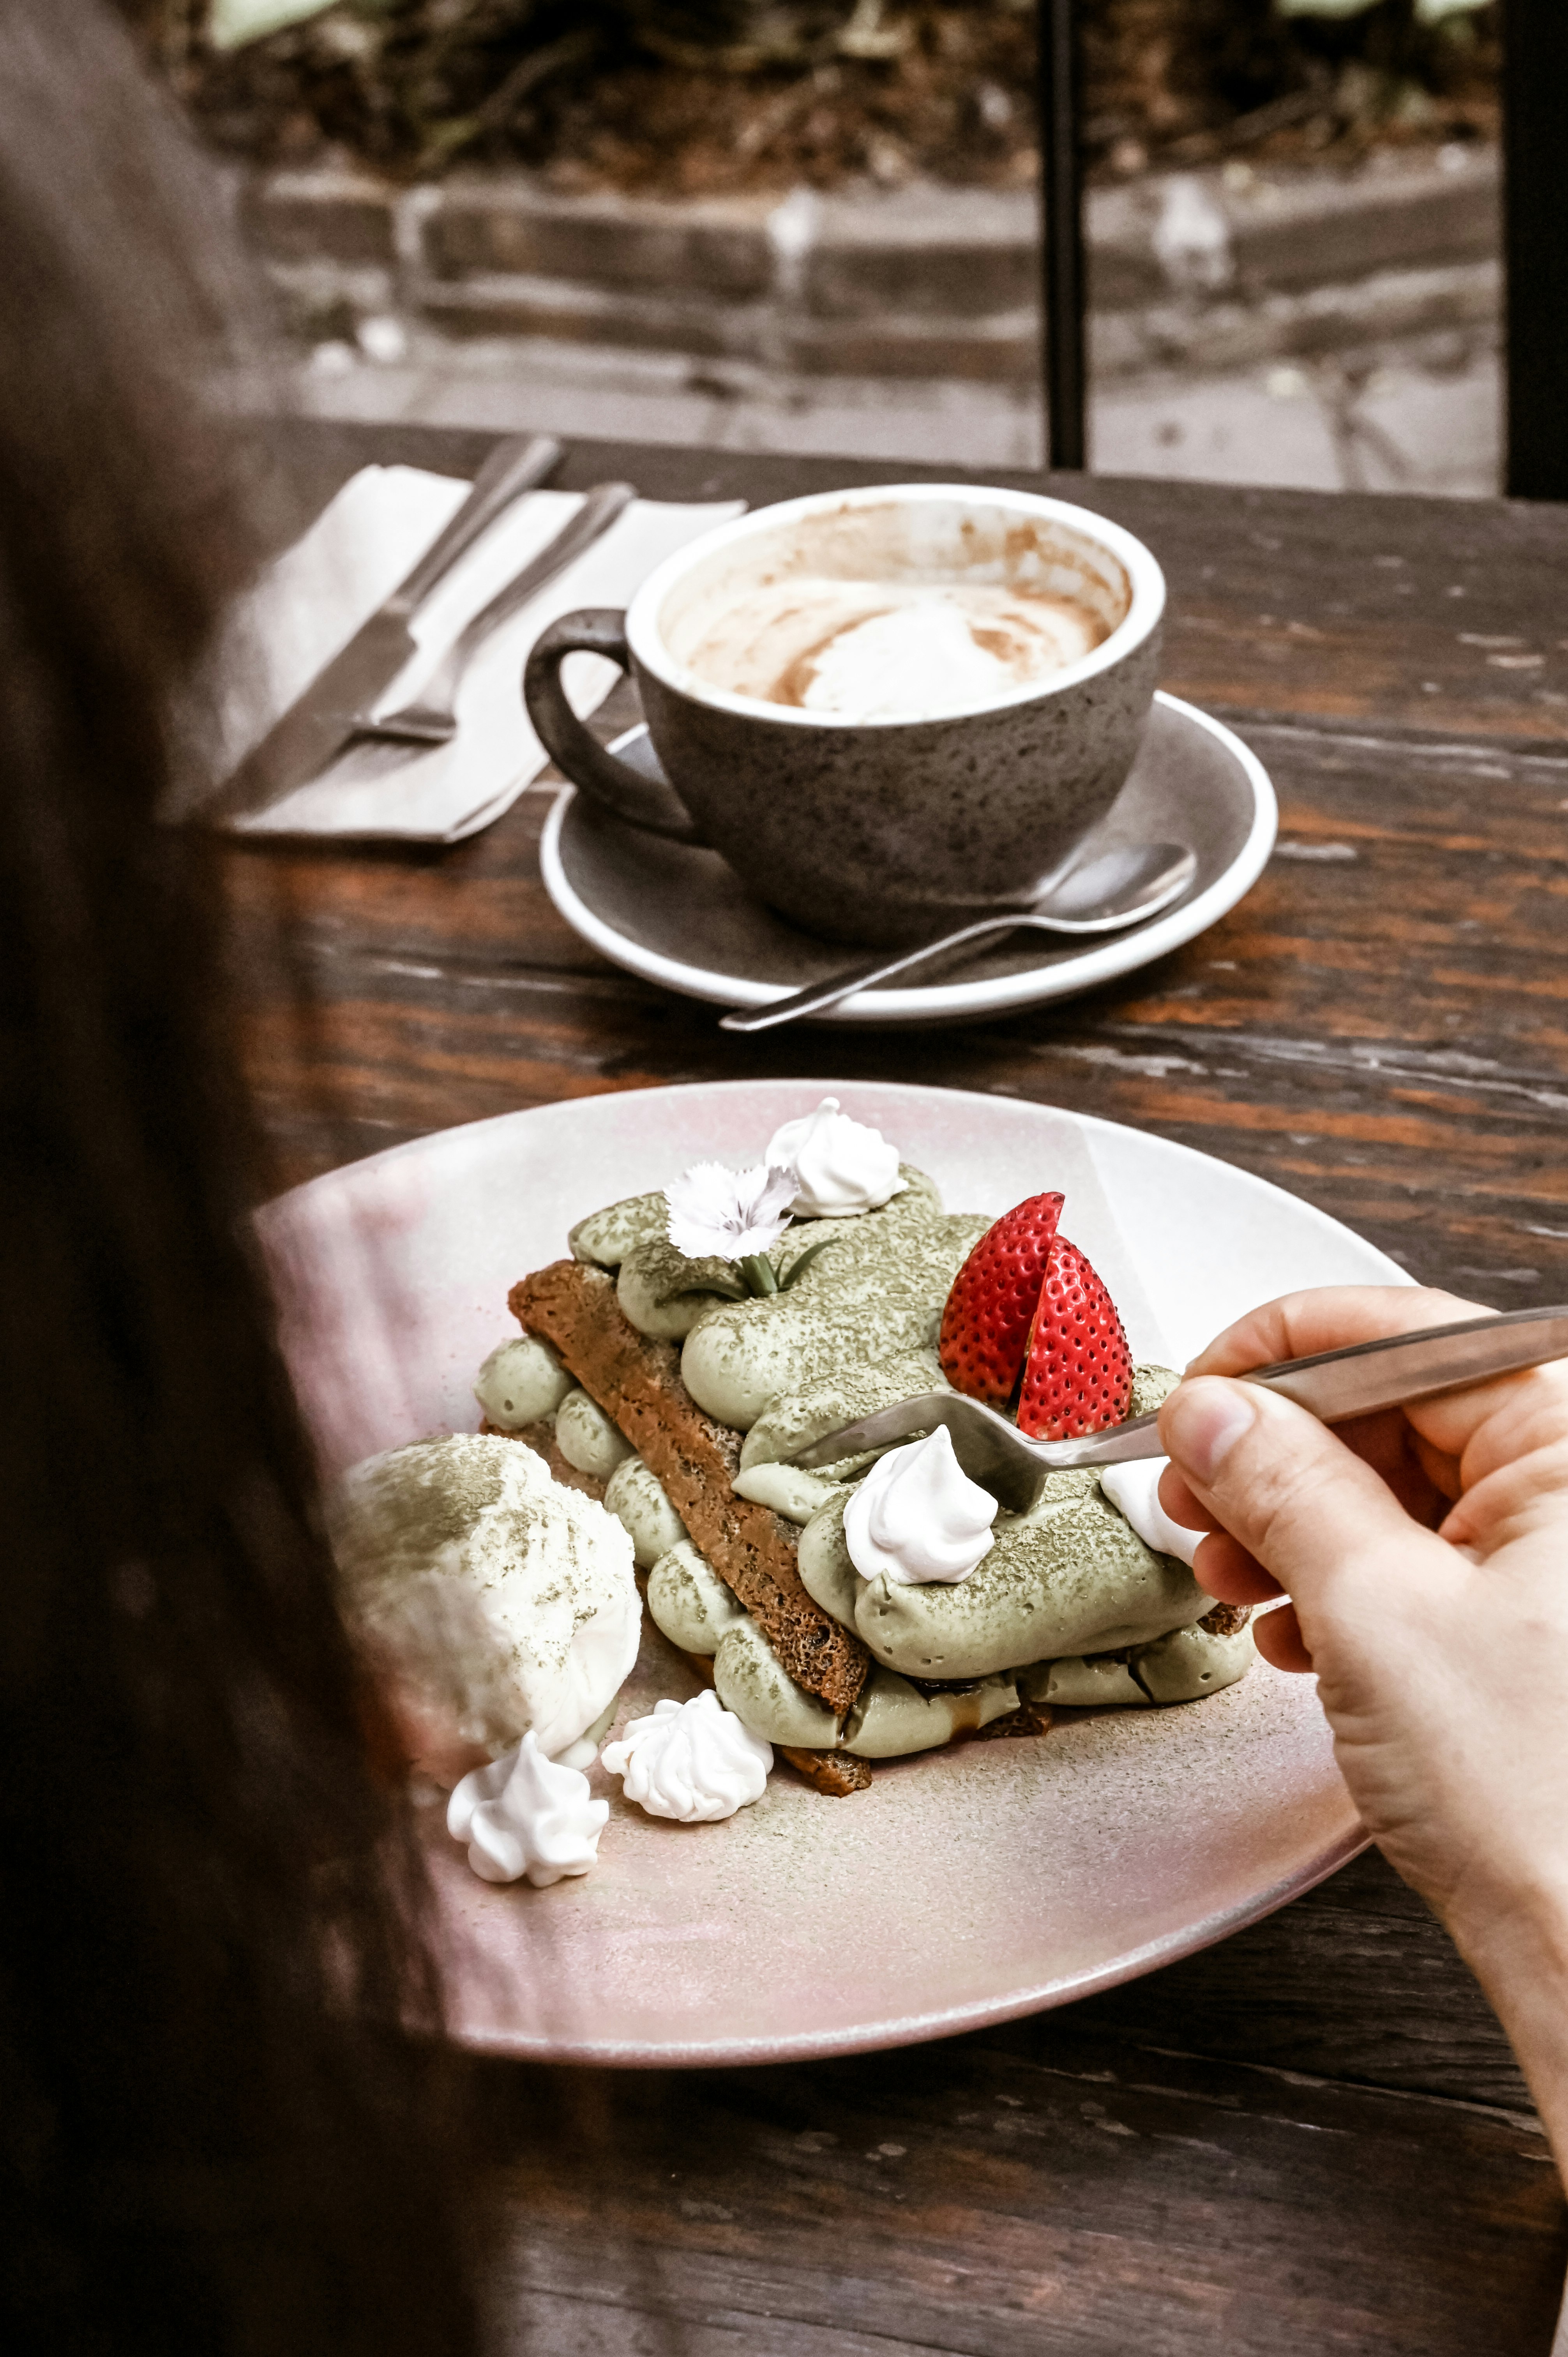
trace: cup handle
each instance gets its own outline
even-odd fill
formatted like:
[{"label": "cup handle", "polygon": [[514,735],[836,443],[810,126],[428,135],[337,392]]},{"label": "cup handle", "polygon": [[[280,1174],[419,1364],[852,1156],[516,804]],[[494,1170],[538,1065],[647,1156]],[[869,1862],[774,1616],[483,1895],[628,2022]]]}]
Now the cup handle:
[{"label": "cup handle", "polygon": [[678,842],[696,845],[703,840],[671,789],[647,777],[603,748],[569,705],[560,679],[561,666],[568,653],[584,651],[606,657],[626,673],[631,669],[623,609],[582,609],[559,618],[542,631],[526,660],[522,686],[524,705],[539,738],[563,773],[592,799],[633,827]]}]

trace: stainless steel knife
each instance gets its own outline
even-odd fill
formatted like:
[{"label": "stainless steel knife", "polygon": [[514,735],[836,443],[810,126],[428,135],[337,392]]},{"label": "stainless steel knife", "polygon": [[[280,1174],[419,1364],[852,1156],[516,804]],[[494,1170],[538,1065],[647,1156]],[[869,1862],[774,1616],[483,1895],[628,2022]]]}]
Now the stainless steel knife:
[{"label": "stainless steel knife", "polygon": [[395,590],[274,725],[199,814],[207,824],[220,824],[265,810],[318,774],[355,732],[357,716],[371,708],[416,650],[410,619],[446,575],[510,505],[550,474],[561,457],[561,444],[551,436],[511,437],[499,442],[487,459],[467,499]]},{"label": "stainless steel knife", "polygon": [[357,737],[426,746],[446,744],[456,734],[456,700],[468,661],[481,645],[608,531],[636,497],[635,487],[624,481],[597,484],[585,494],[581,509],[461,630],[444,653],[413,701],[386,714],[362,713],[353,725]]}]

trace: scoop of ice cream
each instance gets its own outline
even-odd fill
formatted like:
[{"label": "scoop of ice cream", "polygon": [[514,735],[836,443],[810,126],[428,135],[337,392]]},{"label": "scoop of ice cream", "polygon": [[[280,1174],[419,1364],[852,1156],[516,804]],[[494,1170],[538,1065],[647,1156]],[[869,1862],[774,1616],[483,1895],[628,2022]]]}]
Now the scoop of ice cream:
[{"label": "scoop of ice cream", "polygon": [[620,1739],[606,1747],[601,1758],[607,1770],[622,1778],[625,1795],[653,1815],[685,1824],[725,1819],[760,1797],[774,1760],[770,1744],[749,1730],[711,1689],[682,1702],[659,1700],[652,1714],[632,1721]]},{"label": "scoop of ice cream", "polygon": [[422,1758],[469,1746],[497,1751],[532,1731],[544,1758],[553,1759],[583,1734],[618,1693],[636,1658],[641,1615],[630,1537],[617,1519],[587,1497],[557,1484],[530,1448],[500,1437],[473,1435],[423,1441],[366,1460],[348,1474],[332,1506],[333,1538],[351,1619],[405,1706],[401,1715],[424,1729]]},{"label": "scoop of ice cream", "polygon": [[879,1208],[905,1188],[897,1150],[878,1131],[843,1114],[837,1098],[828,1097],[811,1114],[784,1124],[774,1134],[767,1148],[766,1162],[793,1168],[798,1187],[791,1208],[799,1217],[846,1217]]},{"label": "scoop of ice cream", "polygon": [[998,1501],[961,1471],[947,1427],[940,1426],[924,1438],[890,1451],[872,1466],[843,1508],[843,1534],[855,1570],[867,1581],[882,1576],[899,1585],[953,1584],[966,1579],[991,1549]]},{"label": "scoop of ice cream", "polygon": [[446,1826],[453,1838],[467,1845],[470,1867],[482,1880],[503,1884],[524,1878],[536,1888],[546,1888],[565,1878],[586,1874],[596,1861],[597,1844],[608,1813],[608,1802],[592,1798],[587,1779],[580,1770],[553,1762],[541,1752],[532,1731],[499,1759],[463,1778],[451,1795]]}]

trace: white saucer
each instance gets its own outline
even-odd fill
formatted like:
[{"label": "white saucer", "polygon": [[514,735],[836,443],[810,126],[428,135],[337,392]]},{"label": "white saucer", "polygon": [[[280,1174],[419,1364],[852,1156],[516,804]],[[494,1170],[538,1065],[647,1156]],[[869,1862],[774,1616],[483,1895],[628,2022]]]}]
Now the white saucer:
[{"label": "white saucer", "polygon": [[[1226,726],[1187,704],[1157,693],[1143,748],[1112,811],[1089,841],[1092,849],[1128,840],[1176,840],[1197,853],[1198,871],[1186,896],[1156,917],[1108,939],[1054,947],[1047,935],[1015,934],[961,968],[962,978],[858,992],[817,1021],[870,1025],[977,1019],[1079,994],[1145,965],[1196,937],[1232,907],[1254,883],[1273,851],[1278,808],[1270,778],[1254,754]],[[803,933],[754,899],[719,855],[635,831],[568,786],[545,823],[540,852],[542,878],[554,906],[579,935],[618,966],[679,993],[725,1006],[758,1006],[829,976],[851,960],[854,952]],[[645,727],[638,726],[611,748],[648,776],[663,779]]]}]

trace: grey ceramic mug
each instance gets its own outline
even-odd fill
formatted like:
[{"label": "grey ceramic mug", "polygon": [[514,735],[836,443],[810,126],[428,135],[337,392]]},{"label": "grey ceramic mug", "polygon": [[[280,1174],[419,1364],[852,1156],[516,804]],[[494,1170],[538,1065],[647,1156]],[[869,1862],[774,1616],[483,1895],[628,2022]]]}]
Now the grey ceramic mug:
[{"label": "grey ceramic mug", "polygon": [[[626,608],[568,613],[542,633],[524,671],[524,699],[540,740],[574,784],[632,826],[718,850],[760,899],[811,932],[843,942],[898,945],[1028,902],[1108,811],[1130,770],[1149,714],[1159,657],[1165,581],[1153,554],[1126,531],[1071,504],[1021,491],[923,483],[820,494],[757,511],[704,535],[660,565]],[[693,673],[686,655],[733,602],[765,582],[865,574],[877,580],[993,585],[1068,598],[1093,613],[1107,634],[1080,659],[1025,684],[928,716],[853,716],[730,693]],[[633,674],[668,790],[605,750],[570,708],[559,675],[565,656],[580,650],[606,655]]]}]

